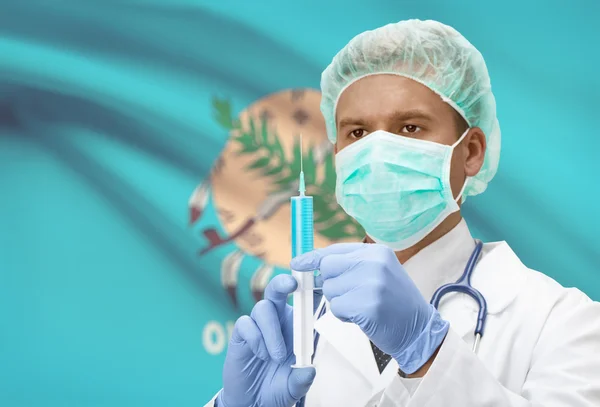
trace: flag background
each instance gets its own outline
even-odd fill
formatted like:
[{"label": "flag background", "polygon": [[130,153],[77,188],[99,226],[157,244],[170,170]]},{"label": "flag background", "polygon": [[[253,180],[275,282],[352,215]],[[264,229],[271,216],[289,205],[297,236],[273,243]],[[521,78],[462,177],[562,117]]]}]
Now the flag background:
[{"label": "flag background", "polygon": [[238,1],[156,0],[134,1],[94,0],[78,1],[4,0],[0,2],[0,406],[202,406],[219,388],[227,335],[240,312],[247,312],[253,301],[246,287],[255,264],[250,257],[241,265],[240,308],[236,310],[221,286],[219,270],[224,257],[236,247],[234,241],[200,257],[197,251],[206,242],[199,230],[208,225],[221,227],[210,200],[205,217],[189,228],[188,198],[197,185],[207,177],[230,136],[214,119],[214,97],[229,99],[235,115],[259,99],[282,90],[319,87],[320,74],[336,52],[357,33],[406,18],[435,19],[455,27],[483,53],[491,75],[503,137],[500,170],[485,194],[468,200],[464,212],[474,235],[487,241],[507,240],[525,264],[600,300],[599,181],[600,166],[598,49],[600,5],[597,1],[497,2],[457,1]]}]

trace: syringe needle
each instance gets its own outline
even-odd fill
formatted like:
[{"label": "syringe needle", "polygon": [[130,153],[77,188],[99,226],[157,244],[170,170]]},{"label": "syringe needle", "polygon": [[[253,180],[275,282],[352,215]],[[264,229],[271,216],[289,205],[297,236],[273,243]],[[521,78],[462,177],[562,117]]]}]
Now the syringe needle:
[{"label": "syringe needle", "polygon": [[300,137],[300,153],[301,169],[301,173],[303,173],[303,136],[301,132]]},{"label": "syringe needle", "polygon": [[301,169],[299,179],[299,188],[300,196],[304,196],[305,190],[306,190],[305,185],[304,175],[303,168],[303,141],[302,134],[300,134],[300,159]]}]

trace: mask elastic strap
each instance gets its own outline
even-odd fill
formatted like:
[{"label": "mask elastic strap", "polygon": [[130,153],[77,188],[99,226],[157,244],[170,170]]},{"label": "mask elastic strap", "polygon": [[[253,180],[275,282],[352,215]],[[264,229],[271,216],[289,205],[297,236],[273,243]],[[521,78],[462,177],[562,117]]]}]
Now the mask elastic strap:
[{"label": "mask elastic strap", "polygon": [[467,185],[470,178],[470,177],[467,176],[459,193],[455,199],[454,198],[455,202],[459,202],[458,201],[462,196],[465,190]]},{"label": "mask elastic strap", "polygon": [[451,147],[453,149],[464,140],[465,137],[471,128],[467,128],[463,134],[461,136]]},{"label": "mask elastic strap", "polygon": [[[466,177],[462,187],[459,193],[455,199],[454,198],[455,202],[459,202],[458,201],[462,196],[467,185],[469,178],[470,177]],[[467,128],[463,134],[461,136],[451,147],[452,151],[459,144],[463,141],[468,132],[469,132],[470,128]]]}]

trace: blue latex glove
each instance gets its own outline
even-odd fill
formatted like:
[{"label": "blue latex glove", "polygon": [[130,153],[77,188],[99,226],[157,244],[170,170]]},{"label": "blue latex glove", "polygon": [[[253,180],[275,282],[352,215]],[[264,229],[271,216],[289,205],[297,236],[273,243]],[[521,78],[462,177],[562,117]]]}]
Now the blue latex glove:
[{"label": "blue latex glove", "polygon": [[398,260],[394,252],[386,246],[375,244],[353,243],[341,243],[307,253],[292,259],[291,268],[300,271],[320,270],[323,281],[323,294],[329,302],[331,312],[340,320],[357,324],[376,346],[394,358],[404,373],[414,373],[427,362],[442,342],[449,328],[449,323],[443,320],[435,308],[425,300]]},{"label": "blue latex glove", "polygon": [[316,373],[314,368],[291,369],[291,365],[295,363],[295,357],[293,353],[293,318],[292,309],[287,303],[287,296],[297,288],[297,281],[290,275],[278,275],[266,286],[265,299],[255,305],[250,316],[243,316],[236,322],[229,345],[223,370],[223,388],[217,399],[217,407],[248,407],[253,406],[276,407],[290,407],[308,392]]}]

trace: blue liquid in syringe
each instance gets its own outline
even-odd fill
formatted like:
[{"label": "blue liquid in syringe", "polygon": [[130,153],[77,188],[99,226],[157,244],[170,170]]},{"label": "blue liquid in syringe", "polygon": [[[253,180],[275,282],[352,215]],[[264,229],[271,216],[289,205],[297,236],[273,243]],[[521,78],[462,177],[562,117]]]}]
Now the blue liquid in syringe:
[{"label": "blue liquid in syringe", "polygon": [[303,173],[300,174],[300,195],[291,198],[291,214],[292,254],[292,258],[313,250],[314,246],[313,207],[313,197],[305,195],[305,190]]}]

